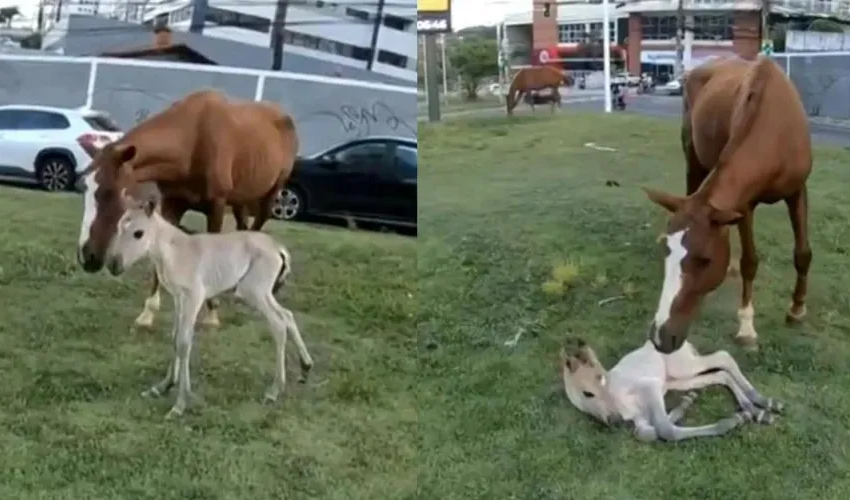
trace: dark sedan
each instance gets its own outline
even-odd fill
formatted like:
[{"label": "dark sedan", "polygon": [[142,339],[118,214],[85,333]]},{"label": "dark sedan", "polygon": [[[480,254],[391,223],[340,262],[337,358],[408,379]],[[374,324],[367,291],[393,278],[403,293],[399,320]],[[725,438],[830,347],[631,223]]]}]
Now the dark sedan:
[{"label": "dark sedan", "polygon": [[418,149],[416,141],[398,138],[373,137],[351,141],[307,158],[297,158],[292,176],[275,204],[273,215],[277,219],[291,220],[310,215],[351,218],[356,221],[397,226],[416,227],[417,219],[417,181]]}]

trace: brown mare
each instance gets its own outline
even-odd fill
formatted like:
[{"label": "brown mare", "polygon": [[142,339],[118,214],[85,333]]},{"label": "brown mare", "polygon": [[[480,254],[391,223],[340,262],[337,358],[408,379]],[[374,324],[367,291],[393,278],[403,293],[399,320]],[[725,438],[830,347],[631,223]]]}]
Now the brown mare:
[{"label": "brown mare", "polygon": [[687,197],[646,189],[649,198],[672,214],[663,237],[665,275],[658,308],[648,334],[659,351],[670,354],[683,344],[702,298],[723,283],[730,260],[729,226],[737,224],[741,243],[740,271],[742,279],[741,307],[738,311],[739,329],[735,339],[746,348],[757,349],[757,334],[754,328],[753,284],[758,265],[753,233],[753,211],[758,204],[772,204],[783,200],[787,206],[794,237],[793,261],[797,276],[791,305],[786,317],[789,322],[801,321],[806,312],[807,279],[812,256],[808,240],[806,183],[812,168],[811,143],[806,113],[794,86],[772,59],[760,57],[755,61],[725,59],[698,67],[689,74],[684,84],[682,142],[687,164]]},{"label": "brown mare", "polygon": [[[106,252],[114,237],[124,211],[120,202],[123,191],[133,193],[138,184],[155,181],[163,195],[162,216],[177,226],[188,210],[198,211],[206,215],[208,232],[221,233],[226,206],[232,206],[238,229],[247,229],[246,211],[250,208],[254,219],[250,229],[259,231],[270,216],[274,198],[291,173],[298,147],[297,136],[293,120],[276,105],[262,102],[229,102],[218,92],[205,90],[192,93],[134,127],[124,137],[98,150],[90,146],[93,162],[81,175],[80,183],[84,188],[84,211],[79,241],[78,260],[86,272],[96,272],[103,268]],[[141,326],[151,326],[159,304],[159,282],[155,272],[152,291],[135,323]],[[217,303],[207,300],[207,315],[204,324],[218,325]]]},{"label": "brown mare", "polygon": [[521,69],[514,77],[510,85],[506,98],[507,112],[509,116],[513,114],[513,110],[521,100],[523,94],[536,90],[549,89],[552,94],[551,106],[553,112],[556,103],[561,103],[560,94],[558,89],[561,84],[565,84],[569,85],[572,81],[570,76],[553,67],[547,66],[535,66]]}]

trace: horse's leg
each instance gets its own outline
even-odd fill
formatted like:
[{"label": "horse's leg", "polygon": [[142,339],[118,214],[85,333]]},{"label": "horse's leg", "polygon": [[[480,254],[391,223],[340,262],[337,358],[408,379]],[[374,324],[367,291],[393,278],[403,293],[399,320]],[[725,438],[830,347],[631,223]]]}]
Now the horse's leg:
[{"label": "horse's leg", "polygon": [[246,230],[248,229],[248,225],[244,207],[240,205],[234,205],[232,208],[233,215],[236,223],[236,229],[239,231]]},{"label": "horse's leg", "polygon": [[[227,207],[225,199],[218,199],[211,202],[207,214],[207,233],[221,233],[224,215]],[[208,327],[216,327],[220,326],[220,321],[218,315],[218,299],[210,298],[205,301],[205,312],[199,323]]]},{"label": "horse's leg", "polygon": [[[665,407],[663,391],[653,385],[649,385],[638,388],[643,403],[649,409],[650,424],[653,428],[657,437],[666,441],[677,441],[699,437],[722,436],[747,422],[752,421],[753,415],[747,412],[736,412],[733,416],[719,420],[714,424],[695,427],[682,427],[675,424],[671,419]],[[639,429],[642,435],[646,430]]]},{"label": "horse's leg", "polygon": [[269,220],[272,212],[272,206],[277,195],[281,188],[281,183],[275,183],[275,185],[260,201],[251,228],[252,231],[260,231],[265,223]]},{"label": "horse's leg", "polygon": [[160,310],[161,300],[159,290],[159,282],[156,270],[154,270],[152,278],[152,287],[149,295],[144,302],[143,311],[139,314],[135,320],[135,324],[140,327],[152,328],[156,313]]},{"label": "horse's leg", "polygon": [[753,350],[757,348],[757,333],[754,328],[753,320],[754,316],[753,297],[753,282],[756,276],[759,262],[755,246],[753,231],[753,221],[754,207],[750,207],[746,212],[738,225],[741,246],[740,269],[742,280],[742,287],[741,306],[737,313],[739,321],[739,329],[735,338],[741,345],[747,349]]},{"label": "horse's leg", "polygon": [[[148,328],[152,327],[156,313],[159,311],[161,302],[159,288],[159,280],[156,271],[154,270],[152,282],[152,288],[149,297],[145,300],[143,310],[135,320],[135,325]],[[171,199],[165,198],[161,205],[161,214],[166,220],[177,226],[187,210],[185,203]]]},{"label": "horse's leg", "polygon": [[786,316],[786,322],[798,322],[806,315],[807,278],[812,258],[812,252],[810,248],[808,239],[807,216],[808,209],[807,196],[807,189],[805,185],[800,191],[785,200],[787,205],[794,235],[794,265],[797,275],[792,302]]}]

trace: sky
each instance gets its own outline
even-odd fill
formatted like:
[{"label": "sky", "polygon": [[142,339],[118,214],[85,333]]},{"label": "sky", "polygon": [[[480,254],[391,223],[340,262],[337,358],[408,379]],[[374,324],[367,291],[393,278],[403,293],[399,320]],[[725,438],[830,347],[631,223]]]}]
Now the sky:
[{"label": "sky", "polygon": [[478,25],[492,25],[502,20],[505,15],[531,9],[532,0],[452,0],[452,28],[456,30]]}]

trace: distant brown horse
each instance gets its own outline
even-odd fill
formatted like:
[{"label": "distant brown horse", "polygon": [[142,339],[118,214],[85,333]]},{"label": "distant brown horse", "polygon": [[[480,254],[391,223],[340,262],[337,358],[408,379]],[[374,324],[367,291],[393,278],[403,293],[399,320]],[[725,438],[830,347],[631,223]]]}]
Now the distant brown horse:
[{"label": "distant brown horse", "polygon": [[513,114],[514,109],[525,93],[536,90],[549,89],[552,94],[551,106],[553,111],[556,103],[560,103],[560,99],[559,86],[563,84],[569,85],[572,81],[570,76],[555,68],[550,66],[535,66],[521,69],[514,77],[510,85],[506,98],[507,112],[509,116]]},{"label": "distant brown horse", "polygon": [[725,59],[699,66],[687,76],[684,84],[682,142],[687,164],[687,197],[646,189],[649,198],[672,214],[663,239],[665,275],[658,308],[648,334],[658,350],[667,354],[676,350],[683,344],[701,299],[723,282],[730,260],[729,225],[737,224],[741,242],[740,272],[742,279],[741,307],[738,311],[739,327],[736,340],[749,349],[757,348],[757,334],[754,328],[753,284],[758,265],[753,233],[753,211],[758,204],[786,203],[794,236],[793,260],[797,275],[792,301],[786,317],[789,322],[800,321],[806,313],[807,278],[812,256],[808,240],[806,183],[812,168],[812,152],[807,117],[798,92],[785,74],[770,58],[760,57],[754,62],[737,59]]},{"label": "distant brown horse", "polygon": [[[78,260],[86,272],[96,272],[103,268],[105,256],[124,213],[121,197],[125,191],[132,194],[140,183],[155,182],[163,194],[162,215],[176,226],[188,210],[199,211],[207,216],[207,232],[221,232],[226,206],[232,206],[238,229],[247,229],[246,211],[250,208],[255,216],[251,229],[259,230],[269,218],[274,198],[291,173],[298,147],[298,140],[293,120],[275,104],[260,102],[229,102],[218,92],[206,90],[193,93],[140,123],[119,140],[99,149],[89,146],[92,163],[81,175],[81,183],[84,187],[84,211],[79,240]],[[159,282],[154,274],[153,290],[136,322],[139,326],[150,326],[159,307]],[[208,315],[204,322],[210,325],[218,325],[216,302],[207,301]]]}]

